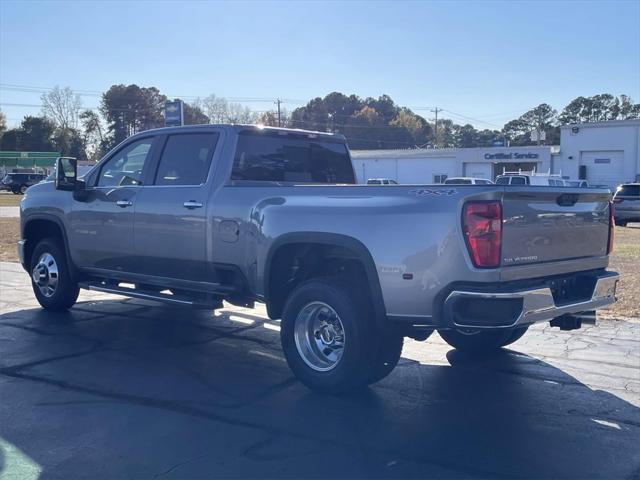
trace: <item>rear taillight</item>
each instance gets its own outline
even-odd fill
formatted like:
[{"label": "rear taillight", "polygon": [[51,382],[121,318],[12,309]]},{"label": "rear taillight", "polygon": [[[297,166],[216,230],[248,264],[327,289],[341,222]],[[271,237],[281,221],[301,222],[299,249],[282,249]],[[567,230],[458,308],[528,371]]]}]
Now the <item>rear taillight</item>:
[{"label": "rear taillight", "polygon": [[615,218],[614,217],[614,205],[611,201],[609,204],[609,233],[607,250],[607,254],[612,253],[614,245]]},{"label": "rear taillight", "polygon": [[500,266],[502,230],[502,207],[501,203],[496,201],[484,202],[470,202],[464,205],[463,212],[463,231],[469,253],[475,267],[482,268],[494,268]]}]

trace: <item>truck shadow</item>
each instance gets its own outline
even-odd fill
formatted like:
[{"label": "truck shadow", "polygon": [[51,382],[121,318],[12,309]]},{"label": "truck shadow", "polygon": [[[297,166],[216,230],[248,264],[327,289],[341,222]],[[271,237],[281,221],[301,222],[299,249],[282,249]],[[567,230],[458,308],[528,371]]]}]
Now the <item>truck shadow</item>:
[{"label": "truck shadow", "polygon": [[[16,470],[16,451],[40,470],[41,478],[90,477],[94,478],[149,477],[169,470],[176,477],[450,477],[494,478],[511,477],[634,478],[640,465],[640,408],[607,391],[595,389],[549,363],[510,349],[480,360],[454,350],[423,356],[420,362],[404,358],[391,376],[359,395],[327,398],[310,392],[293,378],[280,352],[277,324],[249,311],[196,312],[124,300],[80,303],[68,313],[55,315],[36,308],[0,315],[0,473]],[[584,376],[597,385],[617,375],[615,368],[594,364]],[[424,350],[441,348],[437,338],[420,345]]]}]

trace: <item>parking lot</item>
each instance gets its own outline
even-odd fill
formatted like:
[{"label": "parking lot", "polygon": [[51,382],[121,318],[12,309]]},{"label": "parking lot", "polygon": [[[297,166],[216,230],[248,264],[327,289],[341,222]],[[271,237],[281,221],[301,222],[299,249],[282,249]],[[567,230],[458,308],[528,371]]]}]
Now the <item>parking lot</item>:
[{"label": "parking lot", "polygon": [[605,319],[597,326],[570,333],[538,325],[503,353],[478,361],[451,349],[434,334],[427,342],[406,341],[401,363],[389,377],[359,396],[342,398],[318,396],[295,381],[279,350],[278,323],[268,320],[262,309],[227,308],[216,312],[173,309],[138,300],[85,292],[70,313],[55,315],[40,310],[32,295],[28,277],[16,263],[0,263],[1,292],[0,348],[0,479],[56,478],[381,477],[504,478],[508,477],[637,478],[640,473],[640,322]]}]

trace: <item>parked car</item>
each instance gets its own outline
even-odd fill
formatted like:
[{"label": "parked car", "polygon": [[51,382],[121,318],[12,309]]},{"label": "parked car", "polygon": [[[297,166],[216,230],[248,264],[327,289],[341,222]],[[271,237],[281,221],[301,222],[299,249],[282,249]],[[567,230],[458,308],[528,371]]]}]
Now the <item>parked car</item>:
[{"label": "parked car", "polygon": [[559,175],[549,174],[529,173],[523,174],[506,174],[497,176],[495,184],[500,185],[526,185],[549,186],[553,186],[564,187],[571,185]]},{"label": "parked car", "polygon": [[7,173],[4,177],[0,185],[0,190],[10,191],[16,194],[24,194],[29,187],[45,179],[46,175],[37,173]]},{"label": "parked car", "polygon": [[404,336],[424,340],[435,330],[453,347],[479,355],[516,342],[533,323],[546,322],[566,330],[579,329],[583,321],[595,322],[595,310],[614,303],[618,274],[606,270],[613,241],[613,219],[608,190],[585,189],[586,195],[563,197],[564,189],[486,185],[396,186],[358,185],[343,135],[264,127],[200,125],[150,130],[131,136],[114,149],[82,179],[78,179],[74,159],[58,158],[56,181],[35,185],[21,203],[20,261],[30,276],[35,296],[45,310],[65,310],[75,304],[80,288],[154,300],[180,306],[220,308],[222,300],[246,307],[264,301],[269,318],[281,320],[281,342],[286,360],[297,377],[309,387],[322,392],[339,393],[360,388],[386,377],[399,362]]},{"label": "parked car", "polygon": [[465,185],[463,184],[469,185],[473,184],[474,185],[489,185],[494,183],[490,180],[467,177],[452,177],[448,178],[444,181],[444,184],[452,184]]},{"label": "parked car", "polygon": [[383,178],[376,178],[374,179],[368,179],[367,181],[367,185],[396,185],[399,183],[396,181],[391,179]]},{"label": "parked car", "polygon": [[630,183],[621,185],[618,187],[614,195],[613,201],[615,205],[615,224],[619,226],[625,226],[630,222],[640,222],[640,183]]}]

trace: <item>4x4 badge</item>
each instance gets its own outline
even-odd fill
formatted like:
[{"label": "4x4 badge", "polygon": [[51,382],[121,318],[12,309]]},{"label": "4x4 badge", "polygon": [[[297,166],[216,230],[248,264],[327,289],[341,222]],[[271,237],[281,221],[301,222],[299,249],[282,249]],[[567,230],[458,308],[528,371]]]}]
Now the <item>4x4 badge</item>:
[{"label": "4x4 badge", "polygon": [[420,196],[440,196],[444,195],[448,196],[453,195],[457,193],[457,189],[436,189],[423,188],[419,189],[414,189],[409,191],[409,194]]}]

